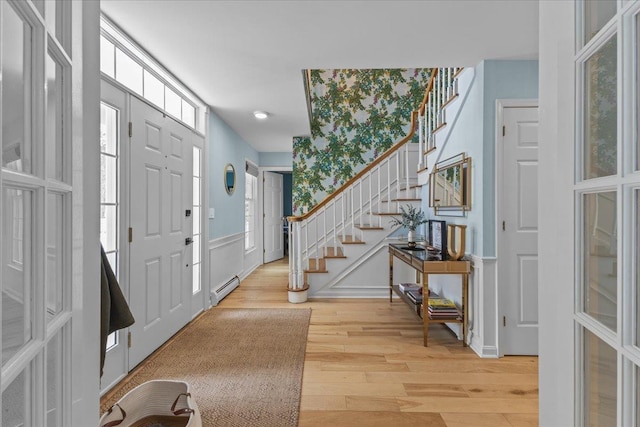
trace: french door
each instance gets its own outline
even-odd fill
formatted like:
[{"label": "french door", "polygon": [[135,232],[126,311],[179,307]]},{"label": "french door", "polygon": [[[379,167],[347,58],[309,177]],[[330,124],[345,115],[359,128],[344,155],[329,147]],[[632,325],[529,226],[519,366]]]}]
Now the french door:
[{"label": "french door", "polygon": [[573,190],[575,213],[576,304],[574,309],[576,377],[576,425],[632,426],[640,424],[640,138],[640,66],[640,3],[625,1],[578,1],[575,8],[577,25],[575,67],[576,77],[576,169]]},{"label": "french door", "polygon": [[[1,299],[2,359],[0,384],[2,389],[0,425],[7,427],[24,426],[72,426],[71,405],[73,371],[71,367],[72,340],[78,337],[72,330],[72,295],[74,291],[72,273],[72,197],[75,193],[72,181],[72,66],[82,55],[71,57],[72,2],[52,1],[1,1],[0,6],[0,122],[1,126],[0,143],[0,219]],[[83,344],[74,340],[74,346]]]}]

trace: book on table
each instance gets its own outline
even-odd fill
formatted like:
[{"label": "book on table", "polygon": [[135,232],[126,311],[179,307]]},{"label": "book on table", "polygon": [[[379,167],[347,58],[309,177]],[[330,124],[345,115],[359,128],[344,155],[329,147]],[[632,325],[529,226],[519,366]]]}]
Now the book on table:
[{"label": "book on table", "polygon": [[416,304],[418,304],[422,302],[423,301],[423,297],[422,293],[418,290],[409,290],[405,292],[405,293],[410,300]]},{"label": "book on table", "polygon": [[450,318],[459,317],[460,315],[456,305],[450,300],[445,298],[428,298],[428,313],[429,317],[434,318]]},{"label": "book on table", "polygon": [[428,300],[428,305],[431,307],[438,309],[451,309],[451,308],[455,309],[456,305],[450,300],[446,298],[437,297],[439,298],[430,297]]},{"label": "book on table", "polygon": [[416,283],[399,283],[399,290],[406,293],[409,290],[418,290],[422,287]]}]

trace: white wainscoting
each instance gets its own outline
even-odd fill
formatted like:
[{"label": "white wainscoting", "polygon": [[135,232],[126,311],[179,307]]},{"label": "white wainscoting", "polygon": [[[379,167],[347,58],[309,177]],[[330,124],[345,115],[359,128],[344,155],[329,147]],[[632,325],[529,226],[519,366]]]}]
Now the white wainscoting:
[{"label": "white wainscoting", "polygon": [[[209,263],[209,291],[217,288],[228,281],[236,275],[242,280],[248,276],[253,270],[259,266],[253,259],[257,250],[250,252],[245,259],[244,242],[244,232],[218,238],[209,241],[208,257]],[[217,305],[219,301],[212,295],[211,305]],[[249,268],[244,267],[249,263]]]},{"label": "white wainscoting", "polygon": [[471,254],[472,272],[470,279],[469,296],[469,332],[468,337],[469,345],[481,358],[498,358],[498,330],[499,326],[497,304],[497,259],[493,257],[479,257]]}]

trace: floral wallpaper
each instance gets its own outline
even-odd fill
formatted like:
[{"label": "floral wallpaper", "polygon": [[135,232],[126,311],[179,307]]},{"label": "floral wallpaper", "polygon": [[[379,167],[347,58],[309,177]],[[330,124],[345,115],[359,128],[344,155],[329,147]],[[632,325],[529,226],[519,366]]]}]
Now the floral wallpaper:
[{"label": "floral wallpaper", "polygon": [[294,137],[293,142],[293,215],[301,215],[308,211],[405,136],[409,131],[412,111],[416,110],[422,100],[430,77],[431,69],[422,68],[418,69],[344,69],[312,70],[310,86],[312,111],[311,137]]}]

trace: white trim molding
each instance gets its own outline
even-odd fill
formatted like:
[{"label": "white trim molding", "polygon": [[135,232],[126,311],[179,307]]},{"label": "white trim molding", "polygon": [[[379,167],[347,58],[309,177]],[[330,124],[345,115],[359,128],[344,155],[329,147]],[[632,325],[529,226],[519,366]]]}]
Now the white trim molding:
[{"label": "white trim molding", "polygon": [[497,304],[498,300],[497,283],[497,259],[493,257],[481,257],[471,254],[470,257],[472,264],[471,282],[469,288],[469,328],[468,335],[469,345],[481,358],[499,358],[498,331],[499,326]]},{"label": "white trim molding", "polygon": [[244,232],[241,232],[209,241],[208,250],[208,256],[209,280],[208,287],[210,298],[210,303],[213,307],[219,303],[218,299],[213,291],[236,276],[240,278],[244,272]]}]

